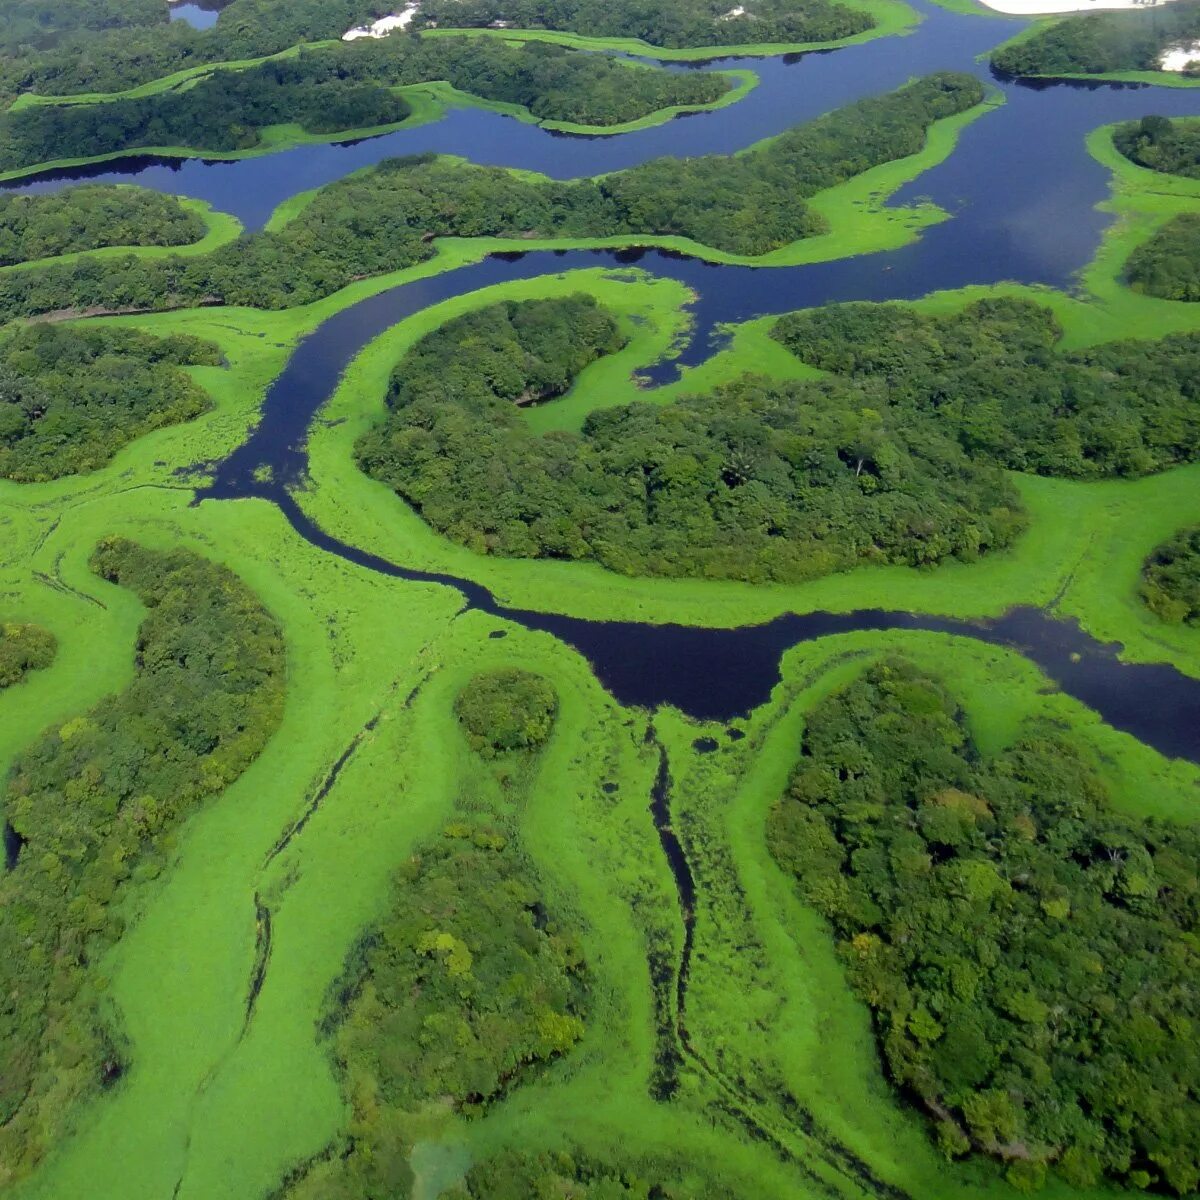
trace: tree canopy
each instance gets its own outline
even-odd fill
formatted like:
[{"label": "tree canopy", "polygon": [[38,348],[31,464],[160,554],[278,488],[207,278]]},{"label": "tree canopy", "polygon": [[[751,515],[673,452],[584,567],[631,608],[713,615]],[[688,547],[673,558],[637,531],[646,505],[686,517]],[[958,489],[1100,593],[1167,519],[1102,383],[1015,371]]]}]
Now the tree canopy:
[{"label": "tree canopy", "polygon": [[172,835],[187,816],[244,772],[278,726],[282,715],[286,655],[279,627],[253,594],[229,570],[185,550],[156,551],[124,539],[102,541],[91,559],[96,573],[134,592],[148,610],[137,637],[134,678],[123,692],[48,730],[16,759],[2,796],[3,817],[20,847],[15,864],[0,877],[0,1078],[0,1175],[17,1176],[39,1159],[71,1099],[117,1077],[123,1067],[117,1033],[107,1027],[97,1009],[100,990],[90,968],[119,937],[129,913],[120,903],[130,885],[155,877],[171,854]]},{"label": "tree canopy", "polygon": [[992,65],[1001,72],[1016,76],[1048,76],[1159,69],[1159,58],[1164,50],[1178,43],[1189,43],[1200,38],[1200,4],[1193,0],[1179,0],[1175,3],[1122,11],[1090,13],[1042,23],[1030,37],[1023,36],[996,49],[991,56]]},{"label": "tree canopy", "polygon": [[583,0],[424,0],[413,21],[418,29],[433,24],[458,28],[483,27],[501,22],[520,28],[544,28],[591,36],[637,38],[658,46],[672,48],[767,43],[802,43],[838,40],[867,31],[876,23],[866,12],[829,0],[755,0],[752,12],[720,0],[659,0],[650,6],[637,0],[608,0],[602,5]]},{"label": "tree canopy", "polygon": [[1193,120],[1172,120],[1161,116],[1149,115],[1140,120],[1122,123],[1113,132],[1113,144],[1126,157],[1137,164],[1159,172],[1200,179],[1200,122]]},{"label": "tree canopy", "polygon": [[476,674],[459,693],[455,701],[455,713],[472,747],[486,758],[518,751],[535,750],[543,744],[551,732],[557,712],[558,700],[553,684],[539,675],[517,668],[502,668]]},{"label": "tree canopy", "polygon": [[0,690],[20,682],[29,672],[45,668],[54,660],[58,642],[52,633],[35,624],[10,622],[0,622]]},{"label": "tree canopy", "polygon": [[1119,341],[1064,355],[1057,347],[1061,334],[1051,310],[1029,301],[1003,298],[979,301],[949,315],[929,315],[907,305],[852,303],[789,314],[776,324],[773,335],[804,362],[880,388],[879,403],[889,409],[928,416],[973,459],[1029,473],[1082,478],[1144,475],[1200,456],[1200,336],[1194,332],[1159,339]]},{"label": "tree canopy", "polygon": [[517,406],[523,398],[561,393],[590,358],[615,348],[611,324],[588,296],[490,307],[450,322],[418,343],[394,371],[386,422],[360,440],[356,453],[363,470],[394,488],[438,531],[482,554],[595,560],[620,573],[770,580],[801,580],[864,562],[932,563],[953,555],[968,558],[1011,540],[1021,526],[1017,497],[997,470],[972,464],[932,418],[907,412],[900,421],[873,390],[809,384],[773,385],[752,378],[666,407],[641,403],[594,412],[580,431],[532,435]]},{"label": "tree canopy", "polygon": [[[13,0],[18,10],[40,9],[40,14],[20,23],[35,36],[24,40],[13,24],[10,39],[0,23],[0,97],[32,92],[47,96],[123,91],[186,68],[275,54],[297,44],[340,38],[346,30],[395,10],[386,0],[240,0],[221,14],[212,29],[198,30],[182,22],[167,23],[164,6],[151,7],[151,0],[105,0],[92,6],[78,0],[52,5],[49,0]],[[415,26],[476,27],[498,21],[585,34],[643,38],[662,46],[711,46],[744,42],[803,42],[836,40],[868,31],[876,23],[865,11],[830,0],[756,0],[752,14],[734,15],[726,0],[661,0],[650,6],[635,0],[609,0],[604,5],[559,0],[426,0],[416,18]],[[36,37],[37,23],[59,25],[53,36]],[[66,29],[60,17],[64,10],[84,19]],[[393,33],[387,41],[402,40],[408,35]]]},{"label": "tree canopy", "polygon": [[454,822],[398,871],[386,916],[363,937],[331,995],[332,1007],[324,1023],[347,1095],[354,1101],[356,1135],[348,1153],[304,1180],[292,1195],[337,1200],[409,1196],[411,1127],[402,1116],[443,1100],[470,1117],[571,1049],[583,1035],[589,982],[578,939],[548,908],[532,863],[503,826],[475,817]]},{"label": "tree canopy", "polygon": [[1200,626],[1200,527],[1190,527],[1180,531],[1173,537],[1155,549],[1143,565],[1140,595],[1149,608],[1165,621]]},{"label": "tree canopy", "polygon": [[210,407],[208,395],[179,367],[220,361],[215,347],[188,335],[160,338],[130,329],[45,323],[16,328],[0,338],[0,477],[35,483],[106,466],[119,449],[153,429],[192,419]]},{"label": "tree canopy", "polygon": [[949,690],[905,661],[882,663],[811,711],[787,793],[771,813],[767,834],[772,851],[805,900],[829,918],[852,986],[870,1007],[889,1075],[935,1122],[940,1146],[952,1157],[976,1150],[1003,1160],[1015,1184],[1032,1189],[1050,1166],[1075,1186],[1091,1186],[1105,1177],[1132,1186],[1192,1195],[1200,1182],[1200,1076],[1197,926],[1200,915],[1200,829],[1119,814],[1091,761],[1056,729],[1032,725],[995,758],[982,757]]},{"label": "tree canopy", "polygon": [[179,246],[197,241],[205,235],[205,224],[199,215],[183,207],[176,197],[146,189],[127,186],[81,185],[53,193],[21,194],[0,192],[0,267],[66,254],[116,246]]},{"label": "tree canopy", "polygon": [[1126,277],[1132,290],[1165,299],[1193,302],[1200,301],[1200,213],[1181,213],[1168,221],[1133,251],[1126,263]]}]

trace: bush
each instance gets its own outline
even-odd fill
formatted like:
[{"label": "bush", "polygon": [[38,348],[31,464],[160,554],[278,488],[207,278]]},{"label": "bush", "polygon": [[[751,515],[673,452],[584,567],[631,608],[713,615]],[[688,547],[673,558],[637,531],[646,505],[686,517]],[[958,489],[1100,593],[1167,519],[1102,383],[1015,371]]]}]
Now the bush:
[{"label": "bush", "polygon": [[516,668],[507,668],[476,674],[455,699],[455,712],[473,749],[485,757],[538,749],[550,735],[557,713],[558,699],[553,685],[541,676]]},{"label": "bush", "polygon": [[1147,606],[1166,622],[1200,625],[1200,526],[1182,530],[1152,553],[1143,565],[1143,576],[1140,593]]},{"label": "bush", "polygon": [[55,656],[57,645],[54,635],[42,628],[32,624],[0,623],[0,690],[22,681],[29,672],[47,667]]}]

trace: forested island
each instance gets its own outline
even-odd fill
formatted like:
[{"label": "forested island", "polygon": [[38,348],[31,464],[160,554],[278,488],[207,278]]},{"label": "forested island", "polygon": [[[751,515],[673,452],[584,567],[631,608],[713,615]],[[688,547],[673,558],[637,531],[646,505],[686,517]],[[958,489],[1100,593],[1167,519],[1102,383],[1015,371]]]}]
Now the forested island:
[{"label": "forested island", "polygon": [[599,178],[562,181],[424,156],[391,160],[325,188],[280,230],[247,235],[209,255],[188,259],[123,257],[88,259],[0,277],[0,315],[7,319],[66,309],[147,310],[215,302],[281,308],[319,300],[360,277],[401,269],[434,255],[433,238],[495,236],[534,238],[686,237],[715,250],[757,256],[826,230],[826,220],[804,201],[815,194],[875,167],[919,152],[933,123],[975,107],[985,94],[978,78],[958,73],[938,73],[884,95],[861,100],[794,129],[743,154],[659,159]]},{"label": "forested island", "polygon": [[798,764],[768,826],[771,850],[801,891],[831,922],[850,981],[873,1012],[879,1043],[892,1079],[923,1103],[947,1155],[983,1152],[1005,1162],[1009,1179],[1023,1191],[1039,1187],[1049,1167],[1076,1187],[1089,1188],[1106,1176],[1134,1188],[1191,1194],[1200,1182],[1200,1108],[1196,1101],[1197,952],[1192,932],[1198,919],[1200,833],[1194,825],[1173,825],[1117,812],[1087,757],[1054,728],[1028,728],[998,756],[981,756],[950,692],[941,683],[900,660],[882,664],[808,713]]},{"label": "forested island", "polygon": [[43,162],[92,158],[146,148],[182,147],[219,152],[245,151],[262,145],[264,128],[297,124],[305,133],[319,135],[392,125],[409,118],[413,107],[394,88],[442,80],[481,99],[519,105],[537,118],[600,127],[631,121],[670,107],[712,104],[730,89],[730,79],[718,73],[679,73],[535,42],[517,48],[491,39],[394,37],[378,41],[368,39],[310,50],[245,69],[219,71],[184,89],[87,103],[31,104],[0,115],[0,171],[26,168]]},{"label": "forested island", "polygon": [[157,551],[121,538],[102,542],[91,559],[96,574],[134,592],[149,610],[138,632],[135,677],[124,691],[49,731],[20,755],[9,774],[0,806],[9,841],[18,847],[15,861],[0,878],[0,973],[7,1002],[0,1010],[0,1170],[7,1179],[24,1174],[48,1149],[77,1097],[115,1082],[123,1070],[120,1030],[111,1028],[100,1007],[104,990],[93,965],[121,935],[125,924],[118,901],[127,890],[152,880],[169,860],[173,833],[191,812],[242,774],[279,724],[283,705],[284,652],[279,628],[251,591],[226,569],[185,550]]},{"label": "forested island", "polygon": [[997,299],[976,302],[949,316],[931,316],[904,305],[838,304],[783,317],[772,334],[802,361],[878,389],[882,403],[902,412],[933,417],[971,459],[1029,473],[1084,478],[1137,476],[1196,459],[1200,453],[1200,411],[1195,404],[1200,373],[1200,335],[1176,334],[1159,340],[1115,341],[1081,352],[1063,354],[1056,348],[1061,335],[1052,311],[1028,300]]},{"label": "forested island", "polygon": [[118,450],[151,430],[192,419],[212,406],[208,395],[179,367],[220,362],[216,348],[186,334],[159,338],[128,329],[40,324],[16,328],[0,338],[0,477],[30,483],[93,470],[107,464]]},{"label": "forested island", "polygon": [[1113,132],[1113,142],[1119,152],[1131,161],[1148,169],[1200,180],[1200,123],[1192,120],[1172,120],[1161,116],[1149,115],[1136,122],[1128,122],[1118,125]]},{"label": "forested island", "polygon": [[392,487],[441,532],[479,552],[515,557],[593,559],[620,573],[796,581],[866,561],[924,563],[954,556],[970,558],[1011,540],[1022,526],[1016,495],[995,469],[974,466],[929,418],[896,423],[878,393],[800,385],[776,388],[752,377],[707,396],[687,399],[669,407],[639,404],[591,413],[580,432],[531,436],[518,406],[562,394],[590,359],[618,348],[612,324],[587,296],[480,310],[429,334],[396,369],[388,396],[389,419],[356,448],[361,468]]},{"label": "forested island", "polygon": [[992,65],[999,71],[1014,76],[1102,75],[1118,72],[1159,70],[1161,53],[1177,44],[1187,44],[1200,39],[1200,4],[1195,0],[1178,0],[1172,3],[1125,11],[1101,12],[1069,17],[1037,26],[1030,36],[1022,36],[998,48],[991,56]]},{"label": "forested island", "polygon": [[122,246],[181,246],[201,240],[206,230],[200,215],[183,207],[176,197],[138,188],[101,185],[81,185],[57,193],[22,195],[0,192],[0,267],[68,254]]}]

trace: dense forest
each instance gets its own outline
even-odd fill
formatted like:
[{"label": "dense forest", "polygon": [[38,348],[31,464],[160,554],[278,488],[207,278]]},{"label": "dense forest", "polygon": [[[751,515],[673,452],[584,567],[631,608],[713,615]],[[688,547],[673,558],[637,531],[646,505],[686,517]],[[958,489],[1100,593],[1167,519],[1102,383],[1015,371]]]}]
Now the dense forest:
[{"label": "dense forest", "polygon": [[168,15],[161,0],[7,0],[0,10],[0,54],[13,54],[38,48],[52,46],[66,35],[143,26],[165,26]]},{"label": "dense forest", "polygon": [[52,633],[36,625],[11,622],[0,622],[0,691],[19,682],[30,672],[47,667],[53,660],[57,647],[56,639]]},{"label": "dense forest", "polygon": [[1200,333],[1176,334],[1160,340],[1114,342],[1067,355],[1056,349],[1060,334],[1051,310],[1025,300],[997,299],[977,302],[947,316],[930,316],[904,305],[851,303],[791,314],[778,321],[773,335],[804,362],[877,387],[880,402],[905,422],[911,414],[933,418],[948,437],[955,438],[969,457],[1023,472],[1082,478],[1142,475],[1200,457]]},{"label": "dense forest", "polygon": [[919,152],[932,123],[972,107],[982,99],[982,84],[973,76],[943,72],[832,112],[742,155],[660,159],[602,177],[564,182],[423,156],[391,160],[322,189],[308,206],[278,231],[248,235],[206,257],[141,259],[135,255],[83,260],[0,276],[0,320],[65,309],[92,307],[150,309],[216,302],[278,308],[312,302],[360,278],[410,266],[436,253],[431,239],[441,236],[582,237],[684,236],[732,254],[759,255],[825,230],[825,223],[803,200],[877,165]]},{"label": "dense forest", "polygon": [[1135,291],[1165,299],[1191,302],[1200,301],[1200,213],[1182,213],[1167,222],[1133,251],[1126,263],[1125,274],[1130,287]]},{"label": "dense forest", "polygon": [[772,851],[804,897],[831,921],[851,983],[873,1011],[880,1047],[893,1081],[924,1106],[948,1155],[980,1151],[1004,1161],[1010,1180],[1025,1189],[1036,1188],[1049,1165],[1075,1186],[1092,1186],[1105,1176],[1136,1188],[1192,1195],[1200,1182],[1200,1060],[1194,1031],[1200,1016],[1196,931],[1200,917],[1200,830],[1116,813],[1093,766],[1055,730],[1033,726],[996,758],[981,759],[954,699],[940,684],[902,661],[879,665],[809,714],[798,764],[767,828]]},{"label": "dense forest", "polygon": [[667,407],[641,403],[592,413],[581,432],[532,436],[518,409],[522,402],[563,392],[588,359],[616,348],[612,324],[587,296],[495,306],[454,320],[423,339],[396,368],[389,393],[387,421],[360,440],[356,455],[363,470],[394,488],[438,531],[482,554],[595,560],[620,573],[795,581],[865,562],[931,563],[953,555],[968,558],[1010,541],[1021,527],[1017,497],[997,470],[973,466],[933,417],[909,412],[896,421],[882,390],[805,384],[775,386],[752,379]]},{"label": "dense forest", "polygon": [[539,748],[551,732],[557,713],[557,695],[552,684],[542,677],[518,668],[505,668],[476,675],[455,699],[455,713],[472,748],[482,756],[490,758],[518,751],[529,751]]},{"label": "dense forest", "polygon": [[199,215],[183,207],[176,197],[146,189],[116,185],[81,185],[52,193],[30,194],[0,193],[0,267],[64,254],[116,246],[178,246],[196,242],[204,236],[207,227]]},{"label": "dense forest", "polygon": [[418,29],[433,24],[443,27],[485,27],[499,21],[520,28],[544,28],[590,36],[638,38],[657,46],[672,48],[764,43],[806,43],[838,40],[870,30],[875,22],[865,11],[831,0],[755,0],[752,12],[720,0],[657,0],[651,5],[638,0],[607,0],[602,5],[586,0],[424,0],[414,20]]},{"label": "dense forest", "polygon": [[119,1047],[96,1013],[99,988],[87,969],[120,936],[125,918],[117,910],[126,885],[154,877],[170,857],[173,832],[188,815],[244,772],[280,723],[284,697],[285,651],[278,626],[252,593],[229,570],[185,550],[155,551],[119,538],[99,545],[91,563],[97,574],[134,592],[148,610],[136,637],[136,673],[126,690],[79,716],[50,729],[19,756],[2,797],[7,837],[20,847],[15,863],[0,878],[0,996],[0,1176],[18,1176],[38,1159],[75,1096],[117,1079],[123,1068]]},{"label": "dense forest", "polygon": [[225,153],[259,146],[264,127],[292,123],[315,135],[395,124],[410,115],[411,107],[391,87],[441,80],[485,99],[527,106],[538,118],[605,126],[631,120],[670,106],[703,104],[716,100],[730,88],[729,79],[713,72],[678,73],[539,43],[516,47],[489,39],[395,37],[378,41],[367,39],[314,50],[245,70],[216,72],[189,88],[89,104],[43,104],[23,107],[0,116],[0,171],[24,168],[50,161],[94,157],[138,148],[180,146]]},{"label": "dense forest", "polygon": [[1183,530],[1155,549],[1143,565],[1143,576],[1140,593],[1147,606],[1165,621],[1200,626],[1200,527],[1191,527]]},{"label": "dense forest", "polygon": [[[209,30],[197,30],[182,22],[165,23],[165,6],[158,6],[159,24],[56,36],[40,46],[35,38],[21,54],[2,55],[6,45],[16,48],[0,28],[0,97],[29,92],[51,95],[122,91],[186,68],[275,54],[299,43],[337,39],[347,30],[396,9],[387,0],[237,0]],[[663,46],[701,46],[751,42],[804,42],[842,39],[871,29],[875,22],[866,12],[829,0],[757,0],[753,15],[730,16],[724,0],[664,0],[649,6],[634,0],[610,0],[601,6],[574,0],[532,4],[529,0],[482,0],[433,0],[423,5],[417,23],[470,27],[501,19],[488,13],[503,6],[515,23],[574,32],[639,37]],[[96,30],[119,22],[106,20],[103,14],[136,9],[150,0],[104,0],[89,19]],[[49,9],[48,0],[21,0],[23,7]],[[73,0],[70,9],[83,9],[86,5]]]},{"label": "dense forest", "polygon": [[[168,22],[165,4],[158,7],[158,22],[117,27],[64,29],[41,45],[27,45],[4,54],[0,47],[0,98],[10,98],[28,91],[44,96],[123,91],[184,69],[275,54],[301,43],[339,38],[348,29],[393,10],[388,0],[239,0],[223,12],[212,29],[200,30],[185,22]],[[139,0],[105,0],[96,11],[131,9]],[[86,6],[80,0],[70,0],[69,9],[77,11]]]},{"label": "dense forest", "polygon": [[102,468],[126,444],[154,429],[192,419],[210,407],[208,395],[179,367],[220,362],[216,347],[184,334],[160,338],[129,329],[74,325],[38,324],[15,329],[0,340],[0,477],[23,482],[38,482]]},{"label": "dense forest", "polygon": [[1178,43],[1188,43],[1200,39],[1200,1],[1178,0],[1172,3],[1125,11],[1091,13],[1043,23],[1032,36],[1020,38],[997,49],[991,56],[992,65],[999,71],[1014,76],[1046,76],[1158,69],[1161,52]]},{"label": "dense forest", "polygon": [[1200,122],[1193,120],[1172,120],[1161,116],[1149,115],[1140,120],[1119,124],[1113,132],[1113,142],[1120,153],[1137,164],[1156,171],[1200,179]]}]

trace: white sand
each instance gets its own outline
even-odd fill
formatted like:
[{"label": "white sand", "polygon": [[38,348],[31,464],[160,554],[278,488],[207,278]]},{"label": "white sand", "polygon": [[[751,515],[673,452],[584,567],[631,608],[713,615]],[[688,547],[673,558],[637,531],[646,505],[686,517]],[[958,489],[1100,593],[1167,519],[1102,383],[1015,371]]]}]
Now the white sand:
[{"label": "white sand", "polygon": [[[980,0],[989,8],[1008,15],[1036,16],[1063,13],[1152,7],[1152,3],[1145,3],[1138,0]],[[1168,3],[1172,0],[1158,0],[1159,3]]]},{"label": "white sand", "polygon": [[744,7],[738,6],[725,13],[720,19],[723,20],[729,20],[746,15],[746,11]]},{"label": "white sand", "polygon": [[395,30],[408,27],[419,8],[419,3],[411,3],[399,13],[383,17],[367,26],[353,28],[342,35],[342,40],[351,41],[363,38],[384,38]]},{"label": "white sand", "polygon": [[1167,71],[1182,72],[1192,63],[1200,62],[1200,41],[1173,46],[1160,55],[1159,64],[1162,69]]}]

